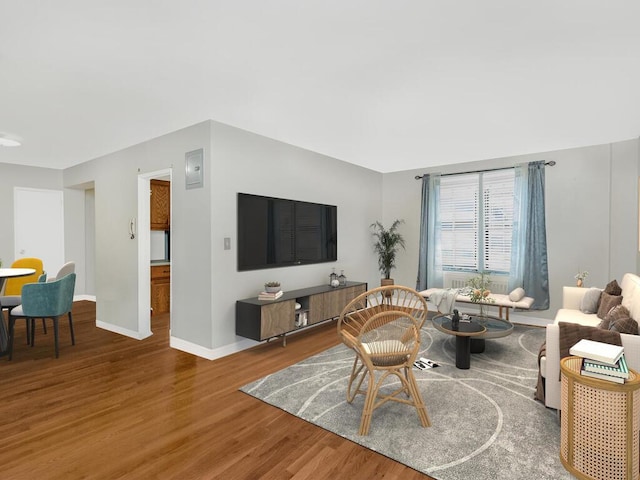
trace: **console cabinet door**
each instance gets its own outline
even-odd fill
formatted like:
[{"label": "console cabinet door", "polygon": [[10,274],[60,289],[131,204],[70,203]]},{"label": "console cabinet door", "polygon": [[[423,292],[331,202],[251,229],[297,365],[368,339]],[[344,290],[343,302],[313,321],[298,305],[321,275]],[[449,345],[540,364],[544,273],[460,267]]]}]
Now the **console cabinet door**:
[{"label": "console cabinet door", "polygon": [[294,330],[295,313],[295,301],[292,300],[288,301],[278,302],[268,305],[261,306],[261,339],[267,339]]},{"label": "console cabinet door", "polygon": [[324,296],[327,294],[319,294],[311,295],[309,298],[308,324],[312,324],[320,322],[326,319],[324,315]]},{"label": "console cabinet door", "polygon": [[310,314],[309,323],[311,324],[334,318],[339,317],[343,309],[349,302],[360,294],[366,291],[366,285],[361,285],[345,288],[341,288],[321,294],[311,296],[309,305]]},{"label": "console cabinet door", "polygon": [[366,290],[364,285],[360,286],[356,286],[340,289],[333,292],[325,293],[324,304],[324,311],[325,319],[339,317],[346,305],[360,294],[365,292]]}]

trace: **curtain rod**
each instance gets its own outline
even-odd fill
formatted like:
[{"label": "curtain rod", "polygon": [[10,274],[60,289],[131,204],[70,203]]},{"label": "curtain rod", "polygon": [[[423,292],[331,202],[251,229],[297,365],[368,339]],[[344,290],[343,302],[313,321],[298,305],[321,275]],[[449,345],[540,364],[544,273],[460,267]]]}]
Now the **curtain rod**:
[{"label": "curtain rod", "polygon": [[[475,173],[479,173],[495,171],[512,169],[516,167],[502,167],[500,168],[496,168],[480,170],[461,172],[441,174],[441,176],[459,175]],[[544,166],[552,166],[556,165],[556,161],[551,160],[553,161],[545,162]],[[423,178],[423,175],[416,175],[414,179],[419,180]]]}]

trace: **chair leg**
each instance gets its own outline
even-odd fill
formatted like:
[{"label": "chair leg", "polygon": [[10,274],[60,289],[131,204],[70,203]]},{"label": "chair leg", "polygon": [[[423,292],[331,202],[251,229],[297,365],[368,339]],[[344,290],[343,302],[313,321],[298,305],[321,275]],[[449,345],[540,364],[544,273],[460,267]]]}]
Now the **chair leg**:
[{"label": "chair leg", "polygon": [[32,322],[28,319],[26,319],[26,332],[27,344],[31,343],[30,342],[31,334]]},{"label": "chair leg", "polygon": [[72,315],[71,311],[69,312],[68,313],[69,325],[72,343],[72,345],[75,345],[74,329],[73,328]]},{"label": "chair leg", "polygon": [[59,349],[58,330],[59,332],[58,323],[58,317],[54,317],[53,319],[54,331],[55,354],[55,358],[59,358]]},{"label": "chair leg", "polygon": [[45,319],[46,318],[42,318],[43,331],[45,335],[46,333],[47,335],[47,329]]},{"label": "chair leg", "polygon": [[368,384],[367,389],[359,431],[359,435],[363,436],[368,435],[370,427],[372,414],[374,409],[375,401],[377,397],[378,386],[375,380],[375,375],[371,372],[367,372],[368,380]]},{"label": "chair leg", "polygon": [[28,343],[29,343],[32,348],[34,346],[35,338],[35,319],[31,318],[33,319],[27,319],[27,322],[31,324],[30,331],[30,338]]},{"label": "chair leg", "polygon": [[8,352],[8,361],[12,360],[13,346],[14,333],[15,327],[15,318],[10,315],[12,314],[9,314],[8,327],[8,348],[7,346]]},{"label": "chair leg", "polygon": [[407,377],[408,385],[412,399],[414,405],[416,409],[421,423],[423,427],[427,427],[432,426],[428,415],[427,410],[420,393],[417,384],[413,371],[410,368],[407,372]]}]

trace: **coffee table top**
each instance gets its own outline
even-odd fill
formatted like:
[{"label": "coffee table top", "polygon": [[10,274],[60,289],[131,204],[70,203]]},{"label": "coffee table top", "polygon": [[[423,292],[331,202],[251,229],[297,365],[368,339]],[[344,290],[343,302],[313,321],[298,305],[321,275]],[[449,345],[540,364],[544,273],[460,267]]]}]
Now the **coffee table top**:
[{"label": "coffee table top", "polygon": [[433,321],[435,328],[445,333],[458,336],[471,336],[476,337],[486,332],[486,328],[474,320],[461,320],[457,329],[452,329],[451,318],[447,316],[441,315],[434,318]]},{"label": "coffee table top", "polygon": [[[487,315],[481,317],[476,314],[461,314],[461,317],[468,315],[471,320],[484,327],[485,331],[475,336],[475,338],[485,339],[498,338],[504,337],[510,335],[513,331],[513,323],[495,316]],[[452,314],[444,314],[435,316],[432,320],[433,324],[437,329],[446,333],[452,333],[450,332],[445,332],[443,323],[448,321],[449,329],[451,325],[451,318]],[[461,320],[460,325],[464,324]]]}]

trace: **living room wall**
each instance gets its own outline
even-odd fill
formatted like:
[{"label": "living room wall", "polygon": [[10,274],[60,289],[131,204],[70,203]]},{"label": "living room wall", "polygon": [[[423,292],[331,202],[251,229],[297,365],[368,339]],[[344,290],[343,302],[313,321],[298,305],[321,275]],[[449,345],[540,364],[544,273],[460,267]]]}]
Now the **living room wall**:
[{"label": "living room wall", "polygon": [[[275,140],[212,121],[211,169],[215,172],[212,177],[212,239],[211,248],[212,266],[213,337],[210,344],[215,348],[235,348],[230,343],[242,340],[235,337],[235,300],[257,296],[265,281],[279,280],[284,291],[328,283],[332,268],[344,271],[348,279],[368,282],[372,286],[378,286],[377,264],[372,250],[369,225],[381,217],[382,205],[382,174]],[[338,258],[336,262],[241,272],[237,271],[236,200],[239,192],[336,205],[338,213]],[[231,250],[223,250],[224,237],[231,238]]]},{"label": "living room wall", "polygon": [[[140,245],[129,237],[127,228],[130,218],[137,216],[137,175],[172,168],[172,310],[171,329],[172,343],[183,349],[211,358],[223,355],[253,343],[235,336],[235,300],[257,295],[265,281],[277,279],[289,290],[327,283],[332,268],[343,269],[349,279],[377,283],[376,263],[371,248],[368,226],[380,217],[382,209],[382,174],[223,124],[207,121],[65,170],[64,186],[92,185],[95,202],[95,252],[97,321],[113,330],[135,337],[141,334],[138,330],[137,256]],[[236,266],[236,195],[243,192],[338,205],[339,242],[337,262],[238,273]],[[204,147],[204,188],[185,190],[184,153]],[[223,249],[225,237],[231,238],[231,250]]]},{"label": "living room wall", "polygon": [[580,270],[590,271],[586,286],[603,286],[614,277],[620,280],[624,272],[637,271],[638,260],[638,177],[640,169],[639,141],[634,139],[617,143],[473,162],[452,166],[436,167],[385,174],[383,181],[383,216],[386,224],[399,217],[406,221],[401,232],[406,235],[407,249],[399,256],[398,267],[394,274],[396,282],[412,286],[416,285],[420,218],[421,182],[414,176],[433,172],[450,173],[509,166],[519,163],[541,160],[558,162],[554,167],[546,167],[546,220],[549,264],[550,310],[522,313],[523,316],[552,319],[562,302],[562,285],[575,285],[574,275]]}]

